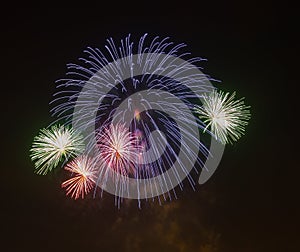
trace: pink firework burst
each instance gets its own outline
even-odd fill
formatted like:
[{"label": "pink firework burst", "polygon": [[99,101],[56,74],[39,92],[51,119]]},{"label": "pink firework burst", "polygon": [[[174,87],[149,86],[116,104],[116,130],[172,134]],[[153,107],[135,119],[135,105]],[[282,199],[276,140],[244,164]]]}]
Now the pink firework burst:
[{"label": "pink firework burst", "polygon": [[67,189],[66,190],[66,195],[70,195],[71,197],[72,198],[77,199],[80,197],[83,199],[85,195],[89,193],[95,185],[95,183],[97,176],[97,171],[95,168],[95,166],[90,158],[86,156],[79,156],[70,162],[65,166],[65,170],[70,171],[73,175],[73,177],[69,179],[62,183],[62,187]]},{"label": "pink firework burst", "polygon": [[109,168],[122,175],[127,176],[135,171],[135,162],[139,157],[140,153],[140,149],[138,143],[138,137],[122,124],[117,124],[115,125],[111,124],[105,128],[99,134],[97,141],[100,154],[100,158],[103,164]]}]

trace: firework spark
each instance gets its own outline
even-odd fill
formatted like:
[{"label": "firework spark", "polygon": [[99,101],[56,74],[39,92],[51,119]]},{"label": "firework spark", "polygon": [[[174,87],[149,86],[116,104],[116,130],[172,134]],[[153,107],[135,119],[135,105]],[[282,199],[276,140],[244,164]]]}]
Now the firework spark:
[{"label": "firework spark", "polygon": [[83,199],[85,195],[89,193],[93,188],[95,186],[95,182],[97,175],[97,169],[94,168],[96,167],[94,164],[91,159],[86,156],[79,156],[67,164],[64,169],[72,173],[73,177],[69,179],[62,183],[62,187],[67,189],[66,190],[66,195],[70,195],[71,197],[72,198],[77,199],[81,197]]},{"label": "firework spark", "polygon": [[229,93],[218,92],[215,90],[208,95],[204,95],[203,101],[203,105],[196,107],[196,113],[198,113],[200,119],[203,119],[205,124],[207,124],[204,130],[204,132],[210,127],[212,133],[218,141],[219,141],[223,144],[231,143],[238,140],[244,133],[246,124],[247,125],[250,118],[250,113],[249,108],[251,107],[244,104],[243,98],[238,100],[234,100],[235,96],[235,92],[229,96]]},{"label": "firework spark", "polygon": [[59,126],[54,125],[49,129],[41,129],[39,135],[35,137],[32,145],[31,152],[31,158],[35,163],[36,173],[38,174],[45,175],[59,164],[63,159],[67,159],[71,156],[75,156],[81,152],[84,148],[83,139],[81,135],[74,131],[74,129],[63,126]]}]

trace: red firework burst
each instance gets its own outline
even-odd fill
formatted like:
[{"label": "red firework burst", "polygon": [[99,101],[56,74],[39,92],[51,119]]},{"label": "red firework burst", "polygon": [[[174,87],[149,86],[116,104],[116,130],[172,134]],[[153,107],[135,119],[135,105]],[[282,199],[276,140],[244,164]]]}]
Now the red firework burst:
[{"label": "red firework burst", "polygon": [[72,197],[70,198],[78,199],[79,197],[84,198],[84,196],[90,192],[95,185],[96,178],[97,174],[97,170],[95,169],[95,165],[94,165],[89,157],[85,156],[79,156],[65,166],[65,170],[72,172],[73,176],[73,177],[69,179],[62,183],[62,187],[67,189],[66,190],[66,195],[70,195]]}]

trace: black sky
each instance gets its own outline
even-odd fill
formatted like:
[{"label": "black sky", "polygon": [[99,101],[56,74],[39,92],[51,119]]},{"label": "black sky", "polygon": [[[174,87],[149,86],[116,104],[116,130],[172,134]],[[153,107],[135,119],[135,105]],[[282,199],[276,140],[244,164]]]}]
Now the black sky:
[{"label": "black sky", "polygon": [[[9,10],[2,17],[2,36],[3,74],[1,107],[2,111],[3,158],[0,188],[2,200],[0,211],[2,219],[2,245],[9,251],[83,251],[231,251],[296,251],[298,231],[293,225],[297,212],[287,202],[299,200],[293,196],[291,191],[297,189],[291,182],[288,188],[284,182],[287,178],[287,173],[297,167],[293,137],[293,126],[285,125],[296,114],[289,108],[296,104],[295,86],[296,78],[290,72],[296,68],[295,50],[296,46],[294,35],[296,31],[295,18],[290,9],[266,3],[258,5],[222,5],[217,9],[213,6],[203,8],[196,11],[178,6],[167,15],[156,16],[147,14],[121,16],[114,14],[104,16],[96,9],[27,9]],[[223,82],[217,86],[226,91],[237,91],[237,97],[246,97],[246,103],[251,105],[252,118],[246,134],[236,145],[227,147],[220,166],[212,178],[204,185],[198,186],[196,192],[188,188],[179,193],[179,199],[159,206],[156,202],[152,204],[144,204],[142,210],[138,209],[136,202],[127,201],[119,210],[114,206],[113,197],[105,193],[103,199],[72,200],[66,197],[60,186],[62,176],[58,173],[43,177],[33,174],[33,165],[29,158],[29,151],[32,140],[40,128],[45,127],[51,122],[49,103],[55,90],[55,80],[64,77],[67,63],[77,62],[86,46],[104,48],[106,38],[112,37],[117,41],[129,33],[135,38],[147,33],[152,36],[169,37],[176,43],[185,42],[193,56],[200,56],[209,59],[203,64],[204,72]]]}]

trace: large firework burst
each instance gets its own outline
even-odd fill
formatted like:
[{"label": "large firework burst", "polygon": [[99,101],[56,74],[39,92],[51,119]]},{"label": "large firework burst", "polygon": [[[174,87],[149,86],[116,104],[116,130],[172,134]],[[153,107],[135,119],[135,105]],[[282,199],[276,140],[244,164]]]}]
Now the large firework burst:
[{"label": "large firework burst", "polygon": [[67,164],[64,169],[72,173],[72,178],[69,179],[62,183],[62,187],[66,189],[66,195],[70,195],[72,198],[76,199],[80,197],[83,199],[85,195],[89,193],[94,187],[97,176],[97,170],[91,159],[87,156],[79,156]]},{"label": "large firework burst", "polygon": [[[62,159],[71,156],[76,158],[66,165],[65,169],[73,173],[74,177],[61,184],[67,190],[67,194],[76,199],[88,193],[95,184],[120,199],[125,198],[143,199],[157,197],[160,202],[160,195],[166,195],[171,198],[170,190],[176,195],[174,188],[178,185],[182,190],[185,177],[193,189],[195,185],[191,172],[204,168],[208,171],[206,164],[210,151],[200,140],[199,130],[207,131],[223,144],[237,140],[242,135],[250,117],[249,107],[245,106],[243,100],[234,100],[235,94],[231,95],[215,91],[210,81],[216,81],[201,72],[198,65],[206,59],[189,57],[189,53],[184,50],[185,44],[175,44],[168,39],[156,37],[149,41],[146,33],[136,44],[131,41],[130,35],[121,41],[118,47],[112,39],[108,39],[104,51],[89,47],[85,50],[86,58],[80,58],[81,64],[68,64],[67,78],[58,81],[58,91],[54,96],[52,114],[59,121],[64,121],[65,125],[72,124],[76,131],[62,127],[54,127],[49,130],[42,130],[39,136],[34,139],[31,157],[35,162],[37,173],[44,174],[56,167]],[[202,101],[203,105],[196,108],[198,117],[193,114],[193,108]],[[224,147],[214,140],[214,144]],[[84,139],[86,144],[82,153]],[[81,132],[82,137],[75,132]]]},{"label": "large firework burst", "polygon": [[215,89],[214,91],[204,96],[203,101],[203,105],[196,107],[196,111],[198,114],[200,119],[204,120],[204,123],[207,125],[204,130],[205,131],[209,128],[217,140],[224,144],[229,143],[236,141],[244,134],[245,128],[250,118],[250,112],[249,110],[250,106],[245,106],[243,99],[235,100],[235,92],[229,96],[229,93],[217,92]]},{"label": "large firework burst", "polygon": [[31,152],[31,158],[35,163],[35,173],[45,175],[59,164],[63,159],[67,159],[71,156],[75,156],[82,152],[84,148],[83,137],[72,128],[58,125],[54,125],[49,129],[41,129],[39,135],[35,137],[32,145]]},{"label": "large firework burst", "polygon": [[[75,123],[78,129],[86,134],[84,139],[92,139],[87,145],[87,155],[94,155],[93,142],[94,131],[90,133],[89,129],[100,129],[111,123],[113,118],[118,123],[122,124],[128,115],[133,115],[133,120],[129,126],[131,134],[140,132],[143,144],[146,150],[144,155],[142,164],[132,165],[137,152],[132,151],[130,141],[124,145],[128,149],[122,154],[111,147],[117,135],[123,144],[129,137],[121,127],[111,128],[102,132],[102,138],[97,140],[97,148],[102,149],[102,159],[116,171],[124,176],[134,170],[133,175],[135,179],[150,179],[162,175],[155,185],[149,185],[147,190],[151,192],[152,197],[159,195],[161,191],[167,192],[169,187],[179,185],[182,189],[181,176],[186,176],[191,186],[195,184],[189,173],[195,164],[199,167],[204,166],[202,158],[207,156],[209,151],[200,140],[198,136],[198,127],[204,129],[205,125],[190,112],[194,105],[195,100],[199,100],[199,93],[212,91],[212,85],[208,83],[211,78],[200,71],[191,71],[191,65],[200,63],[206,59],[198,58],[188,58],[189,53],[184,52],[185,43],[175,45],[166,38],[161,39],[157,37],[147,42],[147,35],[143,35],[137,44],[132,43],[129,36],[117,47],[112,39],[107,40],[106,52],[90,47],[85,50],[87,58],[81,58],[82,64],[68,64],[68,78],[59,81],[58,88],[63,89],[55,94],[53,115],[72,123],[78,118]],[[178,166],[179,171],[173,171],[170,175],[165,175],[173,164]],[[156,138],[151,140],[152,132],[159,132]],[[186,59],[175,63],[181,57]],[[198,154],[199,150],[203,154],[201,158]],[[95,118],[90,117],[95,114]]]}]

